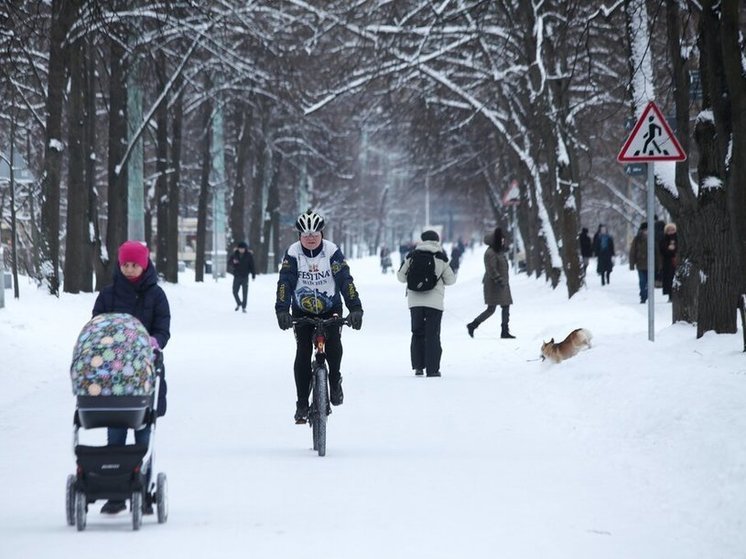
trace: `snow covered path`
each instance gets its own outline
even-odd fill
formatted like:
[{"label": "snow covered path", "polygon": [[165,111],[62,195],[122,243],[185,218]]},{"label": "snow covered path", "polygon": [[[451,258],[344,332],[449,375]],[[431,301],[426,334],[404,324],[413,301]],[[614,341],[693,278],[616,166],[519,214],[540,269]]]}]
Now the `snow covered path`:
[{"label": "snow covered path", "polygon": [[[94,295],[48,297],[23,284],[20,302],[6,297],[7,308],[0,311],[0,466],[0,558],[116,558],[149,553],[161,557],[297,557],[316,550],[321,557],[390,558],[737,558],[746,554],[746,413],[746,360],[740,349],[740,335],[696,338],[692,326],[670,325],[670,304],[656,302],[656,343],[647,342],[646,306],[637,304],[636,274],[618,265],[607,289],[592,274],[589,287],[568,302],[564,288],[553,291],[542,281],[520,275],[510,277],[515,301],[510,324],[517,340],[500,340],[497,314],[468,339],[464,325],[482,310],[480,249],[464,257],[458,283],[447,290],[443,335],[442,379],[415,378],[409,368],[409,317],[402,284],[379,272],[375,257],[350,262],[365,308],[364,330],[343,332],[345,405],[335,409],[329,421],[327,457],[321,459],[311,450],[310,429],[294,425],[293,335],[277,330],[273,308],[275,276],[262,276],[250,285],[248,315],[233,312],[229,281],[165,285],[172,309],[172,340],[166,351],[170,411],[157,430],[158,471],[168,472],[171,513],[165,526],[147,517],[140,533],[132,533],[128,516],[102,517],[97,502],[89,511],[87,532],[78,533],[64,522],[64,481],[75,465],[70,445],[73,408],[67,371],[75,337],[90,315]],[[541,339],[560,338],[579,326],[594,333],[594,348],[559,366],[538,362]],[[102,432],[85,432],[84,442],[101,443]]]}]

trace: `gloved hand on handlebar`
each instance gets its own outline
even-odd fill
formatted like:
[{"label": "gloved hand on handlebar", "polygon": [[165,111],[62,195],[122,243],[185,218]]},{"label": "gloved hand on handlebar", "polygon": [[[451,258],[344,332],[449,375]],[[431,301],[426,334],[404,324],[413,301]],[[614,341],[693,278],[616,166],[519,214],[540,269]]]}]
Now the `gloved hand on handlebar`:
[{"label": "gloved hand on handlebar", "polygon": [[361,310],[354,310],[350,312],[348,318],[350,325],[354,330],[360,330],[362,325],[363,311]]},{"label": "gloved hand on handlebar", "polygon": [[282,330],[287,330],[293,326],[293,319],[290,313],[286,311],[280,311],[276,313],[279,328]]}]

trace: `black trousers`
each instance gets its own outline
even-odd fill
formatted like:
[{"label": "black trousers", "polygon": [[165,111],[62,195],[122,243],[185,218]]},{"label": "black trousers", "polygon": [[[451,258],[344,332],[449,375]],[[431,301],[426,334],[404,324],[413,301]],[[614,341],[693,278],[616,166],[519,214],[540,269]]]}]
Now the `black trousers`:
[{"label": "black trousers", "polygon": [[[237,306],[241,306],[245,310],[247,302],[248,284],[248,276],[245,277],[241,276],[234,276],[233,281],[232,292]],[[239,289],[243,290],[242,291],[243,300],[240,299],[238,295],[239,293]]]},{"label": "black trousers", "polygon": [[[313,337],[314,327],[310,325],[295,326],[296,354],[294,365],[294,374],[298,402],[308,402],[312,374],[311,361],[313,350]],[[330,383],[336,382],[341,376],[340,369],[343,352],[341,341],[341,326],[326,328],[326,340],[325,349],[329,372]],[[322,316],[323,319],[331,316]]]},{"label": "black trousers", "polygon": [[410,307],[412,334],[410,348],[412,369],[425,369],[428,376],[439,372],[442,352],[440,337],[442,310],[426,307]]},{"label": "black trousers", "polygon": [[[488,305],[485,311],[476,317],[472,323],[475,329],[476,328],[495,313],[497,305]],[[507,305],[501,307],[501,328],[503,332],[507,332],[509,328],[509,321],[510,313],[509,306]]]}]

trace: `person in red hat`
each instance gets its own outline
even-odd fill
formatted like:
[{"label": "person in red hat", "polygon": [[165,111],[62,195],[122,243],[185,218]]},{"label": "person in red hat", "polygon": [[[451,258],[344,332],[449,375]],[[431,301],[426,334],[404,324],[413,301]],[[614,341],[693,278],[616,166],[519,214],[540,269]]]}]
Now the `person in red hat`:
[{"label": "person in red hat", "polygon": [[[151,344],[156,352],[160,353],[165,347],[170,337],[170,307],[165,293],[158,284],[158,277],[154,265],[150,260],[148,247],[140,241],[128,240],[121,245],[118,252],[118,268],[114,270],[113,283],[102,290],[97,297],[92,313],[93,317],[105,313],[128,313],[138,319],[147,330],[151,337]],[[165,368],[161,365],[160,370],[161,380],[157,405],[157,416],[165,416],[167,387],[165,379]],[[107,428],[107,441],[109,445],[122,446],[126,444],[127,428]],[[115,514],[126,509],[125,501],[107,501],[101,509],[102,513]],[[135,444],[147,445],[150,438],[150,427],[134,432]]]}]

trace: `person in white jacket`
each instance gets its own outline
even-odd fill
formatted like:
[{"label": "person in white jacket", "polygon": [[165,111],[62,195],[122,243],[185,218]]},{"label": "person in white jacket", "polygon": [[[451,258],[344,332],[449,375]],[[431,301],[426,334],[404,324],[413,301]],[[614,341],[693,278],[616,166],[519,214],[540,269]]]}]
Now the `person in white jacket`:
[{"label": "person in white jacket", "polygon": [[407,288],[407,298],[411,316],[411,329],[412,335],[410,347],[411,365],[418,377],[425,372],[428,377],[441,377],[440,364],[442,350],[440,339],[440,329],[444,304],[445,286],[456,283],[456,276],[441,245],[438,233],[429,229],[421,234],[421,240],[402,262],[397,274],[398,280],[406,284],[416,251],[432,254],[436,281],[431,289],[424,291],[417,291]]}]

